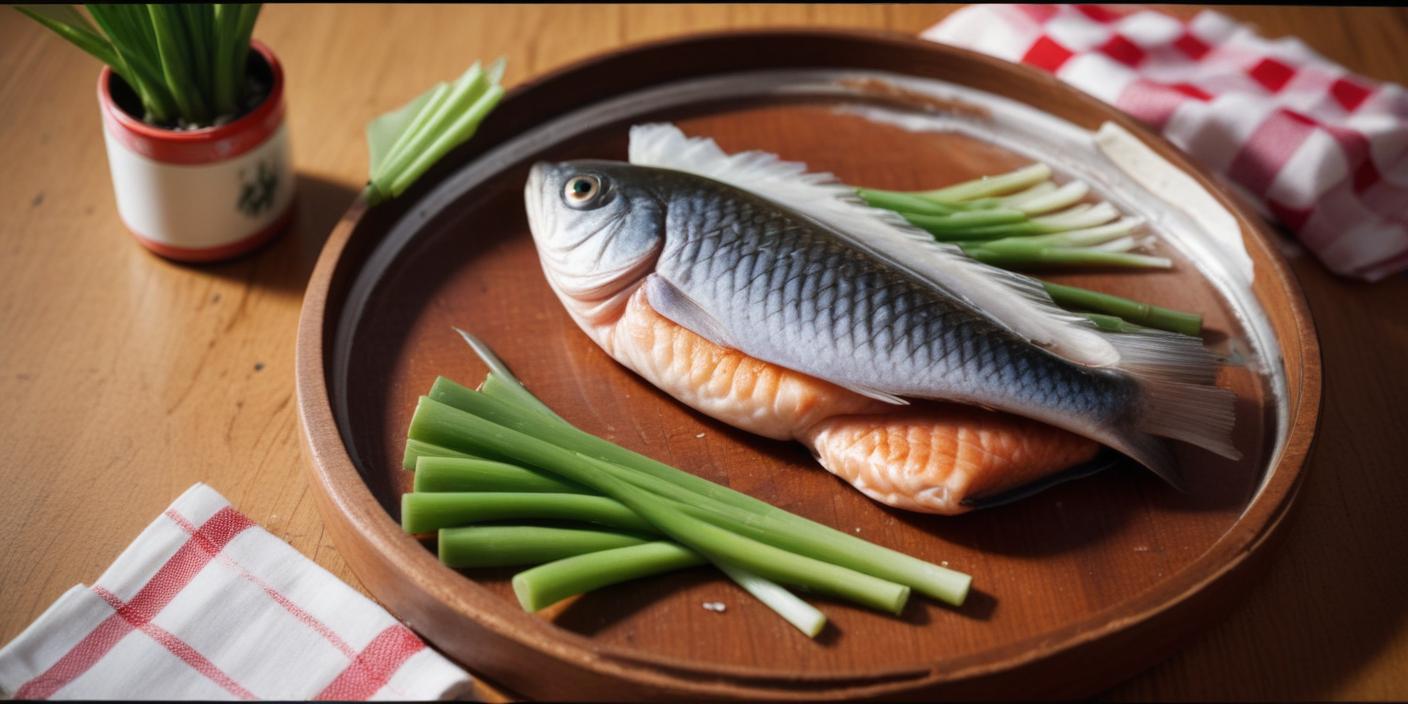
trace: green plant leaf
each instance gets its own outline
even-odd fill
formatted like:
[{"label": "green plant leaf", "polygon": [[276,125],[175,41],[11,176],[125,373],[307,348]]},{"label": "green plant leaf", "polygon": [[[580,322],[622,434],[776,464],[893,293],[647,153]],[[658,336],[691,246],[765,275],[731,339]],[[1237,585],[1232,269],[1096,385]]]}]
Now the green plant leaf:
[{"label": "green plant leaf", "polygon": [[167,85],[185,120],[194,124],[209,124],[210,116],[208,108],[196,85],[193,75],[190,41],[186,34],[180,6],[151,4],[146,7],[155,36],[163,71]]},{"label": "green plant leaf", "polygon": [[231,68],[235,75],[236,90],[237,94],[241,94],[245,91],[248,53],[254,25],[262,8],[261,4],[241,4],[240,9],[239,21],[232,45],[234,52]]},{"label": "green plant leaf", "polygon": [[65,5],[18,5],[14,8],[115,69],[120,60],[111,43],[84,16],[71,6]]},{"label": "green plant leaf", "polygon": [[144,5],[92,5],[87,8],[94,20],[107,35],[127,72],[118,72],[138,93],[147,112],[148,121],[168,123],[177,109],[160,68],[160,59]]},{"label": "green plant leaf", "polygon": [[108,65],[140,97],[147,121],[164,127],[177,120],[196,127],[215,124],[215,117],[236,115],[243,106],[240,99],[252,89],[246,64],[251,34],[263,5],[257,4],[96,4],[86,6],[92,21],[71,5],[18,5],[15,9]]},{"label": "green plant leaf", "polygon": [[212,9],[209,5],[187,4],[174,5],[182,19],[187,39],[187,54],[190,58],[190,70],[193,82],[203,101],[207,105],[213,104],[212,86],[212,66],[213,60],[210,49],[214,47],[213,34]]},{"label": "green plant leaf", "polygon": [[212,62],[212,101],[215,111],[219,114],[233,114],[237,108],[239,83],[237,73],[233,71],[234,61],[234,45],[238,35],[240,19],[240,5],[216,4],[212,8],[212,16],[214,39]]}]

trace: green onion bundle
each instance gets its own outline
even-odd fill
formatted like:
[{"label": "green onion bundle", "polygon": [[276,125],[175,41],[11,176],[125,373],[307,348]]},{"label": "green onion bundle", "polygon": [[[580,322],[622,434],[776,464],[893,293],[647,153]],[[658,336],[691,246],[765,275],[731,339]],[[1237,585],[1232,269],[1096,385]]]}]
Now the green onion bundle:
[{"label": "green onion bundle", "polygon": [[[1051,180],[1051,168],[1041,163],[1004,174],[979,178],[932,191],[901,192],[858,187],[857,193],[871,206],[894,211],[941,242],[952,243],[970,257],[1000,268],[1023,271],[1088,267],[1171,269],[1171,260],[1138,251],[1150,247],[1154,238],[1137,236],[1142,219],[1122,216],[1110,203],[1082,203],[1091,190],[1084,182],[1074,181],[1059,186]],[[1103,330],[1124,333],[1150,327],[1195,336],[1201,335],[1201,315],[1166,309],[1095,291],[1043,282],[1056,304],[1084,314]]]},{"label": "green onion bundle", "polygon": [[93,4],[85,5],[96,26],[72,5],[22,5],[15,8],[105,63],[136,92],[145,110],[144,121],[162,127],[206,127],[238,117],[258,96],[260,88],[250,81],[247,68],[250,40],[261,4]]},{"label": "green onion bundle", "polygon": [[967,575],[875,545],[631,451],[573,427],[533,396],[481,342],[461,332],[491,371],[478,391],[440,377],[420,400],[410,426],[404,466],[415,469],[414,490],[403,497],[402,524],[409,533],[438,532],[440,559],[452,567],[536,565],[514,576],[514,591],[524,609],[535,611],[574,595],[627,580],[710,563],[803,632],[814,637],[825,624],[825,616],[781,585],[843,599],[889,613],[900,613],[912,590],[952,605],[962,605],[972,579]]},{"label": "green onion bundle", "polygon": [[379,117],[367,126],[367,135],[370,157],[370,175],[366,193],[369,205],[374,205],[399,195],[449,151],[470,138],[483,120],[498,104],[504,93],[501,83],[506,63],[501,58],[486,69],[476,62],[455,82],[438,84],[400,108]]}]

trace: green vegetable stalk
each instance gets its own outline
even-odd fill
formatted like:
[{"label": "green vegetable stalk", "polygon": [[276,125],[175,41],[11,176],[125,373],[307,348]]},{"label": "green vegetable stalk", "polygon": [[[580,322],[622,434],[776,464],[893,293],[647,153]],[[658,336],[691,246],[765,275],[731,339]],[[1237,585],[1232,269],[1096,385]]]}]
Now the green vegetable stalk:
[{"label": "green vegetable stalk", "polygon": [[[484,394],[534,413],[543,420],[569,428],[573,427],[529,392],[487,345],[465,331],[455,329],[490,370],[480,389]],[[823,614],[780,586],[739,567],[719,564],[720,569],[747,591],[810,637],[815,637],[825,625],[826,619]]]},{"label": "green vegetable stalk", "polygon": [[407,439],[403,457],[402,469],[413,470],[417,468],[419,460],[423,457],[444,458],[479,459],[467,454],[412,439]]},{"label": "green vegetable stalk", "polygon": [[[553,443],[632,470],[633,484],[648,483],[662,492],[668,484],[686,493],[675,494],[683,503],[709,507],[710,515],[723,513],[724,507],[734,511],[715,520],[735,522],[738,530],[756,531],[752,538],[771,541],[784,549],[804,550],[815,557],[912,587],[919,592],[953,605],[962,604],[970,584],[969,576],[888,549],[790,513],[743,494],[656,461],[569,426],[544,425],[539,415],[518,409],[514,405],[471,390],[442,377],[436,380],[429,398],[549,443]],[[452,448],[475,447],[479,453],[497,452],[480,437],[459,434]],[[435,442],[428,436],[411,435]]]},{"label": "green vegetable stalk", "polygon": [[548,474],[510,464],[479,459],[421,456],[416,463],[413,490],[418,493],[463,492],[566,493],[587,493],[584,488],[564,482]]},{"label": "green vegetable stalk", "polygon": [[529,611],[538,611],[569,597],[626,581],[705,564],[708,561],[695,552],[672,542],[657,541],[570,557],[545,564],[516,574],[512,580],[514,592],[523,608]]},{"label": "green vegetable stalk", "polygon": [[1117,317],[1134,324],[1193,336],[1201,336],[1202,315],[1172,310],[1112,295],[1075,287],[1048,282],[1043,282],[1044,287],[1058,305],[1071,309],[1089,311]]},{"label": "green vegetable stalk", "polygon": [[1010,270],[1021,270],[1084,267],[1111,267],[1153,269],[1170,269],[1173,263],[1166,258],[1123,252],[1106,251],[1092,248],[1040,247],[1023,248],[975,246],[963,246],[963,251],[969,256],[987,264]]},{"label": "green vegetable stalk", "polygon": [[374,205],[399,195],[449,151],[469,139],[482,121],[497,105],[504,92],[501,83],[506,61],[499,59],[486,69],[477,62],[452,84],[440,83],[395,111],[380,116],[367,127],[370,169],[369,181],[365,194],[369,205]]},{"label": "green vegetable stalk", "polygon": [[[1007,173],[973,180],[936,190],[904,192],[858,187],[857,194],[870,206],[892,210],[939,240],[956,245],[967,255],[986,264],[1010,270],[1065,269],[1080,267],[1107,267],[1145,269],[1171,269],[1171,259],[1132,252],[1151,240],[1132,237],[1142,219],[1120,216],[1110,203],[1078,204],[1089,192],[1089,185],[1075,180],[1058,187],[1050,181],[1051,169],[1040,163]],[[1201,334],[1201,316],[1074,287],[1044,284],[1057,305],[1081,313],[1105,332],[1133,332],[1151,328],[1196,336]]]},{"label": "green vegetable stalk", "polygon": [[988,176],[943,188],[920,192],[914,194],[940,202],[957,202],[966,201],[1009,193],[1031,187],[1048,180],[1051,175],[1051,169],[1044,164],[1038,163],[996,176]]},{"label": "green vegetable stalk", "polygon": [[454,492],[450,493],[407,493],[402,496],[402,524],[407,533],[419,533],[480,522],[526,519],[577,520],[617,529],[640,533],[654,533],[652,524],[642,519],[632,510],[618,502],[604,497],[578,494],[486,492]]},{"label": "green vegetable stalk", "polygon": [[773,581],[800,586],[897,614],[907,599],[910,588],[837,565],[787,551],[742,536],[680,512],[675,504],[602,472],[605,463],[422,396],[411,424],[410,437],[455,449],[484,448],[590,488],[621,503],[658,530],[713,561],[735,565]]},{"label": "green vegetable stalk", "polygon": [[[431,387],[431,397],[469,413],[485,414],[493,420],[543,438],[557,438],[572,448],[634,471],[617,475],[659,495],[675,498],[691,510],[704,511],[703,519],[731,520],[757,539],[771,539],[845,566],[912,587],[920,593],[954,605],[962,605],[973,577],[878,545],[804,518],[742,493],[714,483],[581,431],[561,418],[526,389],[487,345],[457,327],[456,331],[490,370],[480,394],[440,376]],[[542,416],[559,422],[552,432],[542,428]],[[535,408],[536,413],[525,413],[524,408]]]},{"label": "green vegetable stalk", "polygon": [[594,553],[646,543],[646,539],[626,533],[603,530],[533,526],[471,526],[440,529],[438,533],[438,554],[442,563],[455,568],[471,568],[537,565],[579,555]]}]

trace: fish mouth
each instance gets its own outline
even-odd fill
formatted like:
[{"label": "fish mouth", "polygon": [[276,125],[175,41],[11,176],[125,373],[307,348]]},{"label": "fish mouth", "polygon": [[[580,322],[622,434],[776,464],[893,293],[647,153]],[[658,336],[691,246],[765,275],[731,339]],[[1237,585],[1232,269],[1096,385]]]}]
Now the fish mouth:
[{"label": "fish mouth", "polygon": [[531,165],[528,175],[527,187],[530,191],[537,192],[540,188],[542,183],[547,177],[549,173],[554,167],[552,163],[545,161],[538,161]]},{"label": "fish mouth", "polygon": [[530,230],[536,240],[551,231],[551,224],[543,220],[549,216],[548,210],[544,208],[544,189],[554,168],[554,164],[544,161],[538,161],[531,166],[525,186],[524,196],[525,208]]}]

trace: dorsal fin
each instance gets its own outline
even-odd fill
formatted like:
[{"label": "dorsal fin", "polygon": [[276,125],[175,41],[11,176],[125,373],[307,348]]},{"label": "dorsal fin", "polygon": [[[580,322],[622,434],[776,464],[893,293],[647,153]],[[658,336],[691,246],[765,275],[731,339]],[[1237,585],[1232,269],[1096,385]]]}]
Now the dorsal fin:
[{"label": "dorsal fin", "polygon": [[773,154],[757,151],[725,154],[712,139],[687,137],[671,123],[635,125],[630,130],[629,160],[632,164],[683,171],[719,181],[771,200],[824,225],[870,253],[961,300],[981,314],[1031,342],[1077,364],[1099,367],[1113,366],[1121,359],[1118,351],[1088,320],[1057,308],[1038,280],[990,266],[968,257],[956,246],[940,243],[893,212],[866,205],[853,190],[828,173],[808,172],[804,163],[783,161]]}]

